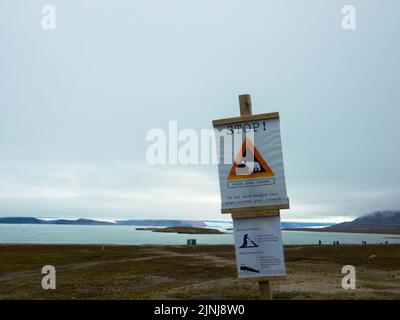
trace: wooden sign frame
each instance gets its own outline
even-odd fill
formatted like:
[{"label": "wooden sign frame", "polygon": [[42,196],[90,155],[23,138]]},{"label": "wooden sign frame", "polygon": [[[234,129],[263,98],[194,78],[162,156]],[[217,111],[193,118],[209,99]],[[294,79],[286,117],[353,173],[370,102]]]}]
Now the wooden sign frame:
[{"label": "wooden sign frame", "polygon": [[[279,112],[264,113],[260,114],[252,115],[250,95],[240,95],[239,98],[241,114],[243,116],[237,117],[226,118],[214,120],[213,119],[212,123],[214,127],[217,126],[233,124],[263,120],[280,119]],[[287,198],[287,203],[285,204],[250,206],[237,208],[221,208],[221,214],[232,214],[236,218],[245,217],[264,216],[279,215],[279,209],[289,209],[290,205],[289,198]],[[246,103],[250,105],[250,109],[249,111]]]},{"label": "wooden sign frame", "polygon": [[214,126],[222,125],[233,124],[244,122],[257,121],[262,120],[266,120],[279,118],[279,112],[274,112],[270,113],[266,113],[254,115],[249,115],[245,116],[237,117],[226,118],[213,120],[212,122]]}]

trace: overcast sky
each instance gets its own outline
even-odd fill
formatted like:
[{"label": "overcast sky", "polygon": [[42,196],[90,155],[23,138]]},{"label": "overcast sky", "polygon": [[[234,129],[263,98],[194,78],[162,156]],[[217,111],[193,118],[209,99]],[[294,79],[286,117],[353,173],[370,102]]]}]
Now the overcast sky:
[{"label": "overcast sky", "polygon": [[[251,93],[254,113],[280,111],[286,181],[292,209],[281,211],[284,220],[314,220],[339,221],[381,209],[400,209],[400,135],[399,131],[400,103],[400,2],[363,0],[332,1],[310,0],[249,1],[229,0],[125,0],[49,1],[0,0],[0,216],[28,216],[78,218],[152,218],[221,219],[219,190],[217,168],[212,165],[175,165],[151,166],[146,163],[146,133],[153,128],[167,129],[169,120],[178,120],[178,128],[210,128],[213,119],[239,115],[237,94]],[[357,11],[356,30],[345,30],[341,27],[342,7],[347,4],[354,5]],[[56,30],[43,30],[41,8],[48,3],[56,8]]]}]

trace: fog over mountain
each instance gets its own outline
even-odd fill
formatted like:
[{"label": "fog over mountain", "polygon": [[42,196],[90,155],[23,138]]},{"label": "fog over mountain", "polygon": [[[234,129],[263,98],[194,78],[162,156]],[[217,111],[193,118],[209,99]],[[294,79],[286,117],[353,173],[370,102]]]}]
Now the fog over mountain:
[{"label": "fog over mountain", "polygon": [[323,229],[322,231],[343,232],[358,232],[369,233],[400,234],[400,211],[379,211],[358,218],[350,222],[345,222],[333,225]]}]

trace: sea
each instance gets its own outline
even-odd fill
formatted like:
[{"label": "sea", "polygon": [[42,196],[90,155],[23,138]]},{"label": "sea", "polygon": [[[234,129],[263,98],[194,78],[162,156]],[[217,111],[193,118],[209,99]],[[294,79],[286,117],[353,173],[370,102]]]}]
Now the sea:
[{"label": "sea", "polygon": [[[0,243],[7,244],[93,244],[146,245],[144,244],[162,245],[181,245],[186,244],[187,239],[196,239],[198,244],[216,245],[219,244],[233,244],[234,240],[232,230],[220,229],[225,234],[214,234],[196,235],[154,232],[146,230],[136,230],[136,226],[90,225],[52,225],[30,224],[0,224]],[[376,244],[388,242],[392,244],[395,243],[400,243],[400,235],[376,234],[346,233],[337,233],[310,231],[282,231],[283,242],[287,245],[296,244],[318,244],[319,240],[324,244],[331,244],[335,241],[339,241],[340,244],[361,244],[364,240],[369,244],[375,243]]]}]

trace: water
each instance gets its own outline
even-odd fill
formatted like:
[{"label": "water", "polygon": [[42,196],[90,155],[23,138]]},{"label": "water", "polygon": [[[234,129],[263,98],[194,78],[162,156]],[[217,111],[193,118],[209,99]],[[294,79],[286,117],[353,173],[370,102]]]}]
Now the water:
[{"label": "water", "polygon": [[[133,245],[150,244],[186,244],[186,239],[197,239],[198,244],[233,244],[233,235],[231,230],[228,234],[212,235],[195,235],[168,233],[160,233],[156,232],[135,230],[135,226],[86,226],[64,225],[16,224],[0,224],[0,243],[47,243],[60,244],[64,243],[73,244],[129,244]],[[283,239],[285,244],[317,244],[320,239],[323,243],[332,244],[333,240],[338,240],[342,244],[361,244],[362,240],[368,243],[378,243],[389,241],[389,243],[400,243],[400,235],[394,235],[344,233],[308,232],[304,231],[283,231]]]}]

